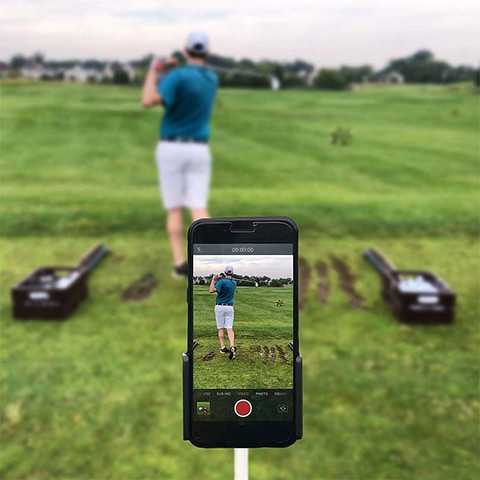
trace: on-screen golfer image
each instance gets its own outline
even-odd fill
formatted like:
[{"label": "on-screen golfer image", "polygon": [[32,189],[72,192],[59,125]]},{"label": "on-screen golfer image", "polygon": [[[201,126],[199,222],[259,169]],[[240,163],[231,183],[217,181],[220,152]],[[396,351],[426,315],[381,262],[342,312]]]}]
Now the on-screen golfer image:
[{"label": "on-screen golfer image", "polygon": [[289,345],[293,340],[293,310],[294,306],[293,255],[277,254],[229,254],[203,253],[193,255],[193,336],[195,343],[193,352],[194,370],[193,380],[195,389],[292,389],[293,353]]},{"label": "on-screen golfer image", "polygon": [[[234,271],[232,266],[225,266],[225,278],[213,276],[208,292],[217,294],[215,308],[215,316],[220,346],[220,353],[224,354],[228,353],[230,361],[236,357],[236,348],[234,342],[234,332],[233,328],[234,316],[234,298],[237,282],[232,277]],[[225,347],[224,334],[224,329],[226,329],[230,345],[230,349]]]}]

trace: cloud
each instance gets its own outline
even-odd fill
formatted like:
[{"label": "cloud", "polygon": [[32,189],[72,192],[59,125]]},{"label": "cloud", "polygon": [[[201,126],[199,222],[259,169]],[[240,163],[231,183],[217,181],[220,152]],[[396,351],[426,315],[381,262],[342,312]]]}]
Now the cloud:
[{"label": "cloud", "polygon": [[207,276],[213,274],[217,274],[223,271],[226,265],[233,266],[235,274],[240,275],[244,275],[267,276],[273,278],[293,278],[293,260],[291,255],[250,255],[246,256],[230,255],[225,255],[221,256],[215,255],[196,255],[194,258],[194,276]]},{"label": "cloud", "polygon": [[233,0],[228,2],[179,0],[170,3],[147,0],[128,1],[122,0],[100,2],[91,0],[48,1],[44,0],[17,0],[0,10],[2,58],[7,58],[17,52],[29,53],[39,50],[51,58],[90,57],[128,59],[150,52],[165,54],[182,47],[186,35],[190,29],[203,29],[210,35],[213,50],[220,54],[258,59],[267,58],[282,60],[307,59],[319,66],[337,66],[343,63],[354,64],[370,63],[379,68],[392,58],[412,53],[420,48],[430,48],[438,57],[454,63],[478,63],[478,25],[479,7],[474,0],[436,0],[389,2],[375,0],[297,1],[275,0],[259,0],[252,2]]}]

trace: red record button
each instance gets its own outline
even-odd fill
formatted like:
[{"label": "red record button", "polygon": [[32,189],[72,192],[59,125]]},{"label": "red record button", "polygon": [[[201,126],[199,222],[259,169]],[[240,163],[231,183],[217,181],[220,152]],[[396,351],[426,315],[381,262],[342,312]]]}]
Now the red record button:
[{"label": "red record button", "polygon": [[234,411],[238,416],[243,418],[249,416],[252,411],[252,406],[250,402],[246,400],[242,399],[242,400],[237,401],[234,406]]}]

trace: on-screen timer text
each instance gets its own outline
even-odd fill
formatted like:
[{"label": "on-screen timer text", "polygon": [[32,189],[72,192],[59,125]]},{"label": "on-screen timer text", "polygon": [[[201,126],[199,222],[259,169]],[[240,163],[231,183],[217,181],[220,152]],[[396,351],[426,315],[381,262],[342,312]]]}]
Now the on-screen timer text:
[{"label": "on-screen timer text", "polygon": [[256,250],[255,249],[254,247],[232,247],[232,253],[252,253]]}]

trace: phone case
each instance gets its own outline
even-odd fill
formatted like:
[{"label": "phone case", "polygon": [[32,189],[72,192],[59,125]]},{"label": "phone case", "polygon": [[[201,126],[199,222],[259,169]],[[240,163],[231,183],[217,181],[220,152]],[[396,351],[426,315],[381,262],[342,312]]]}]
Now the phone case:
[{"label": "phone case", "polygon": [[[192,441],[191,408],[191,400],[190,396],[193,389],[193,374],[190,356],[193,350],[189,348],[188,351],[182,354],[183,407],[183,439],[187,441]],[[303,438],[303,360],[301,354],[294,350],[295,355],[294,370],[295,413],[295,440]],[[228,221],[271,221],[273,222],[278,221],[286,223],[296,232],[296,248],[295,253],[298,261],[298,228],[295,222],[288,217],[223,217],[221,218],[212,218],[208,219],[208,223],[222,223]],[[188,258],[192,258],[191,246],[193,242],[193,233],[195,226],[206,221],[202,219],[192,223],[188,232]],[[193,304],[192,292],[189,287],[187,290],[187,301],[189,305]],[[298,305],[295,301],[294,308],[298,311]],[[298,272],[295,270],[295,275],[298,280]],[[295,295],[296,302],[299,295]]]},{"label": "phone case", "polygon": [[[297,354],[295,361],[295,438],[300,440],[303,436],[303,395],[302,358],[301,354]],[[187,441],[191,439],[191,431],[190,392],[190,359],[186,352],[182,354],[183,372],[183,440]]]}]

